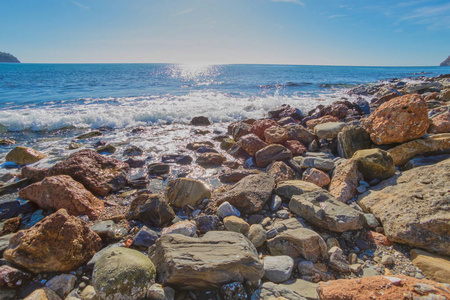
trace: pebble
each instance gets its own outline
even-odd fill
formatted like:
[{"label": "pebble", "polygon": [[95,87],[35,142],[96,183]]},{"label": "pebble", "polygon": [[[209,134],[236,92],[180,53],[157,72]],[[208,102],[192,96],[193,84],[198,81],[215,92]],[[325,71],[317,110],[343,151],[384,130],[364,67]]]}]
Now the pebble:
[{"label": "pebble", "polygon": [[281,218],[282,219],[288,219],[290,214],[289,211],[285,210],[281,210],[276,213],[277,217]]},{"label": "pebble", "polygon": [[240,212],[233,206],[228,202],[226,201],[219,206],[217,210],[217,214],[220,218],[224,218],[228,216],[240,216]]},{"label": "pebble", "polygon": [[282,201],[281,197],[277,195],[273,195],[271,198],[270,205],[270,210],[272,211],[276,211],[281,206],[282,202]]},{"label": "pebble", "polygon": [[367,191],[367,189],[365,185],[361,185],[357,187],[357,192],[361,194]]}]

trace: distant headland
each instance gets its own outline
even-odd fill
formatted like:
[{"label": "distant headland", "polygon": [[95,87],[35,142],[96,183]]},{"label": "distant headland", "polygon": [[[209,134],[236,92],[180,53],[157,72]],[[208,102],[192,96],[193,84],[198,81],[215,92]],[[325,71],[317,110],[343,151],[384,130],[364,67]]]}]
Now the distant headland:
[{"label": "distant headland", "polygon": [[2,52],[0,52],[0,63],[20,63],[20,61],[14,56],[8,53]]},{"label": "distant headland", "polygon": [[446,60],[445,60],[439,65],[442,66],[450,66],[450,56],[448,56]]}]

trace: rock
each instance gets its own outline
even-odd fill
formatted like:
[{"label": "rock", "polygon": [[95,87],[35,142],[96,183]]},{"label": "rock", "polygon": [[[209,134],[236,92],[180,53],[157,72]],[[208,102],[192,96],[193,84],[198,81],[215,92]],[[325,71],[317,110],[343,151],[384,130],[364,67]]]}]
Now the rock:
[{"label": "rock", "polygon": [[340,201],[345,203],[352,198],[355,194],[360,180],[362,180],[362,174],[358,170],[357,164],[355,160],[349,159],[344,162],[338,166],[334,172],[334,176],[332,177],[329,189],[329,192]]},{"label": "rock", "polygon": [[365,219],[363,214],[350,207],[334,198],[331,194],[323,190],[319,190],[298,195],[294,195],[289,203],[289,209],[302,218],[317,226],[337,232],[342,232],[350,230],[357,230],[362,229],[365,223]]},{"label": "rock", "polygon": [[[203,215],[195,218],[195,220],[197,228],[200,232],[201,233],[205,233],[210,231],[214,231],[219,229],[220,221],[219,217],[218,217],[214,215]],[[224,204],[227,203],[226,201]]]},{"label": "rock", "polygon": [[265,139],[264,133],[266,130],[267,129],[273,126],[278,127],[278,125],[274,120],[270,119],[262,119],[260,120],[256,120],[253,124],[251,130],[251,132],[257,136],[262,140],[264,141]]},{"label": "rock", "polygon": [[381,264],[386,265],[386,266],[391,265],[395,263],[395,258],[393,256],[389,255],[383,255],[381,260]]},{"label": "rock", "polygon": [[216,203],[219,205],[226,201],[235,207],[240,211],[244,213],[251,214],[259,212],[270,198],[275,185],[275,181],[273,177],[264,173],[252,175],[246,177],[237,183],[229,190],[220,196]]},{"label": "rock", "polygon": [[93,285],[97,294],[100,299],[139,299],[146,296],[148,290],[154,281],[156,273],[155,267],[151,260],[145,255],[136,250],[120,247],[114,247],[105,252],[98,260],[95,264],[92,277]]},{"label": "rock", "polygon": [[[377,107],[391,100],[400,96],[402,96],[396,91],[392,91],[394,92],[391,92],[382,96],[379,98],[374,102],[373,101],[373,105]],[[369,112],[370,114],[370,111]]]},{"label": "rock", "polygon": [[0,287],[17,288],[21,286],[31,278],[31,275],[29,274],[7,265],[3,265],[1,266],[0,267]]},{"label": "rock", "polygon": [[298,265],[298,271],[301,279],[311,282],[327,281],[331,279],[331,275],[321,268],[321,270],[320,270],[310,261],[301,261]]},{"label": "rock", "polygon": [[62,274],[57,276],[56,276],[49,280],[45,285],[48,288],[52,290],[60,297],[64,299],[73,289],[75,285],[76,280],[76,276],[72,274]]},{"label": "rock", "polygon": [[406,85],[402,90],[403,94],[423,93],[430,89],[435,89],[433,88],[442,89],[442,85],[438,82],[434,82],[430,81],[427,82],[423,81],[421,82],[411,82],[407,84]]},{"label": "rock", "polygon": [[307,281],[301,279],[297,279],[293,281],[284,282],[281,286],[289,289],[308,300],[314,300],[318,299],[318,295],[316,289],[318,284]]},{"label": "rock", "polygon": [[226,157],[224,155],[217,153],[213,153],[209,152],[211,153],[203,153],[196,158],[196,163],[204,167],[216,167],[221,165],[226,161]]},{"label": "rock", "polygon": [[349,273],[350,271],[349,265],[343,254],[342,254],[338,252],[333,252],[335,253],[332,253],[329,260],[329,264],[330,268],[338,272],[343,273]]},{"label": "rock", "polygon": [[240,138],[239,143],[239,144],[246,152],[252,156],[253,156],[257,153],[256,152],[263,148],[267,146],[268,144],[262,140],[257,136],[254,134],[249,134]]},{"label": "rock", "polygon": [[372,228],[380,227],[381,225],[378,221],[373,215],[374,214],[364,214],[364,215],[366,222],[367,225]]},{"label": "rock", "polygon": [[[252,130],[252,125],[246,123],[241,121],[242,122],[237,122],[234,127],[233,125],[232,134],[233,138],[235,141],[239,141],[241,137],[242,137],[251,133],[253,133]],[[263,136],[256,135],[260,138],[263,139]]]},{"label": "rock", "polygon": [[405,164],[403,168],[403,170],[409,170],[417,167],[426,166],[432,165],[447,159],[450,158],[450,154],[443,154],[445,155],[440,155],[425,157],[419,157],[412,159]]},{"label": "rock", "polygon": [[450,284],[450,261],[448,257],[441,256],[417,249],[413,249],[410,253],[411,258],[413,264],[424,272],[429,278],[438,282]]},{"label": "rock", "polygon": [[179,235],[166,235],[157,240],[156,244],[149,249],[150,258],[155,264],[158,271],[158,277],[162,284],[185,289],[216,289],[229,282],[242,282],[246,280],[253,282],[257,281],[263,277],[264,273],[263,266],[259,259],[255,248],[243,235],[234,232],[214,231],[209,231],[201,238],[192,238]]},{"label": "rock", "polygon": [[255,156],[258,167],[265,167],[267,166],[274,161],[281,161],[286,160],[292,158],[292,154],[288,149],[281,145],[276,144],[272,144],[272,145],[267,146],[256,152]]},{"label": "rock", "polygon": [[140,220],[146,222],[148,222],[154,226],[161,227],[170,223],[174,219],[175,215],[174,211],[166,201],[162,195],[158,194],[142,194],[132,200],[127,216],[128,219]]},{"label": "rock", "polygon": [[108,239],[114,238],[115,232],[117,228],[116,225],[113,220],[107,220],[105,221],[100,221],[95,223],[91,226],[90,227],[91,230],[97,234],[103,239],[107,240]]},{"label": "rock", "polygon": [[221,287],[220,292],[223,297],[224,300],[243,300],[248,299],[247,294],[243,285],[239,282],[234,282],[232,283],[226,284]]},{"label": "rock", "polygon": [[163,289],[162,285],[155,283],[149,289],[146,295],[147,298],[145,299],[156,300],[164,300],[168,299],[166,297],[164,287]]},{"label": "rock", "polygon": [[116,147],[110,144],[106,144],[106,145],[99,147],[96,151],[97,153],[102,154],[111,154],[115,153],[116,149]]},{"label": "rock", "polygon": [[102,213],[104,209],[104,203],[90,192],[84,188],[82,184],[74,180],[70,176],[64,175],[60,175],[58,176],[46,177],[43,181],[30,185],[19,191],[19,196],[23,199],[32,201],[44,209],[52,209],[57,210],[62,208],[66,209],[69,214],[77,216],[80,215],[86,215],[91,219],[97,219]]},{"label": "rock", "polygon": [[439,96],[438,95],[438,100],[442,102],[449,102],[450,100],[450,89],[448,85],[445,89],[441,90]]},{"label": "rock", "polygon": [[246,234],[249,231],[250,225],[242,219],[238,217],[234,216],[228,216],[223,219],[223,222],[225,227],[228,231],[232,231],[237,232],[242,234]]},{"label": "rock", "polygon": [[278,256],[266,256],[264,259],[264,275],[268,280],[276,283],[280,283],[285,281],[289,279],[293,270],[294,265],[294,261],[291,257],[283,255]]},{"label": "rock", "polygon": [[313,168],[315,168],[323,171],[328,172],[334,169],[336,167],[335,166],[334,162],[330,159],[323,158],[317,157],[302,157],[298,156],[300,157],[294,157],[294,161],[298,163],[302,169]]},{"label": "rock", "polygon": [[267,166],[266,170],[268,174],[272,175],[272,176],[275,180],[275,182],[277,182],[289,180],[293,180],[295,177],[295,172],[287,165],[284,162],[280,161],[276,161]]},{"label": "rock", "polygon": [[190,150],[198,150],[199,148],[206,147],[213,148],[214,146],[214,144],[212,142],[208,141],[203,141],[201,142],[192,142],[187,145],[186,148]]},{"label": "rock", "polygon": [[226,201],[219,206],[217,210],[217,214],[220,218],[224,218],[228,216],[240,216],[240,212],[233,206],[228,202]]},{"label": "rock", "polygon": [[153,163],[148,166],[148,174],[151,175],[161,175],[168,174],[170,171],[170,167],[168,164],[162,163]]},{"label": "rock", "polygon": [[[6,260],[31,271],[35,273],[44,272],[63,272],[70,271],[88,261],[101,247],[101,240],[99,236],[89,229],[87,225],[82,221],[74,216],[70,216],[64,209],[60,209],[55,213],[45,218],[29,229],[20,231],[14,235],[10,241],[9,247],[4,252],[3,256]],[[52,249],[51,253],[47,249]]]},{"label": "rock", "polygon": [[272,195],[271,201],[269,205],[270,210],[273,211],[277,211],[279,207],[280,207],[282,203],[282,199],[277,195]]},{"label": "rock", "polygon": [[420,95],[414,94],[407,95],[393,99],[383,104],[374,111],[363,123],[373,142],[378,145],[396,143],[403,143],[421,137],[426,133],[429,126],[427,107],[426,103]]},{"label": "rock", "polygon": [[0,138],[0,145],[12,145],[16,143],[16,141],[12,139],[4,138]]},{"label": "rock", "polygon": [[321,139],[332,139],[336,138],[341,131],[347,126],[346,123],[342,122],[330,122],[326,123],[320,124],[314,127],[314,132],[320,140]]},{"label": "rock", "polygon": [[135,237],[134,237],[132,245],[136,247],[142,247],[147,248],[151,246],[155,243],[158,238],[158,234],[153,230],[144,225],[139,231]]},{"label": "rock", "polygon": [[181,165],[189,165],[194,160],[189,155],[177,154],[163,154],[161,158],[161,161],[164,163],[173,163]]},{"label": "rock", "polygon": [[314,130],[315,126],[318,126],[316,125],[332,122],[339,122],[339,119],[333,116],[329,115],[325,115],[325,116],[316,119],[312,119],[306,122],[306,125],[308,129]]},{"label": "rock", "polygon": [[83,290],[80,295],[80,298],[83,300],[98,300],[97,295],[93,286],[89,285],[83,289]]},{"label": "rock", "polygon": [[298,228],[300,229],[286,230],[267,242],[271,255],[287,255],[293,258],[297,257],[301,255],[306,259],[314,262],[321,258],[327,258],[327,249],[325,241],[315,232],[309,229],[303,228]]},{"label": "rock", "polygon": [[[399,299],[405,299],[405,294],[410,299],[420,299],[419,297],[433,294],[445,297],[450,297],[450,292],[448,288],[443,285],[427,280],[422,280],[402,275],[396,275],[394,282],[387,276],[374,276],[362,278],[334,280],[320,283],[317,289],[319,295],[319,299],[327,300],[338,299],[350,299],[355,300],[378,299],[382,300]],[[424,284],[430,286],[430,290],[424,293],[417,291],[417,285]],[[426,298],[429,299],[444,299],[442,298]]]},{"label": "rock", "polygon": [[269,144],[283,144],[287,141],[289,137],[288,132],[285,128],[276,126],[272,126],[272,127],[266,129],[264,132],[265,141]]},{"label": "rock", "polygon": [[0,223],[0,236],[6,235],[12,233],[16,233],[19,228],[21,222],[21,218],[19,217],[14,217],[1,222]]},{"label": "rock", "polygon": [[362,98],[358,98],[357,100],[353,102],[354,108],[356,111],[362,114],[370,114],[370,105],[367,101]]},{"label": "rock", "polygon": [[298,180],[288,180],[290,181],[286,181],[277,183],[275,191],[276,194],[289,200],[290,200],[293,195],[300,195],[304,193],[313,191],[321,189],[320,187],[312,183],[304,181]]},{"label": "rock", "polygon": [[314,134],[309,130],[300,125],[287,125],[283,127],[288,131],[289,139],[290,140],[296,140],[300,142],[304,145],[308,145],[312,143],[316,138]]},{"label": "rock", "polygon": [[440,134],[432,135],[419,139],[414,140],[400,145],[395,147],[388,150],[392,157],[396,166],[402,166],[406,164],[409,160],[418,155],[422,155],[433,152],[448,152],[450,149],[450,133]]},{"label": "rock", "polygon": [[37,289],[25,298],[23,299],[26,300],[61,300],[61,299],[55,292],[50,289],[46,287],[41,288]]},{"label": "rock", "polygon": [[174,234],[180,234],[182,235],[191,237],[196,235],[196,226],[194,222],[186,220],[187,221],[181,221],[174,224],[168,227],[166,227],[162,230],[161,235]]},{"label": "rock", "polygon": [[253,298],[252,296],[252,300],[255,299],[266,299],[283,300],[304,300],[306,299],[302,297],[288,288],[282,285],[278,285],[271,282],[266,282],[262,284],[260,292],[259,298]]},{"label": "rock", "polygon": [[190,122],[190,125],[199,126],[206,126],[211,125],[211,123],[210,121],[207,117],[203,116],[196,116],[198,117],[193,117]]},{"label": "rock", "polygon": [[430,133],[450,133],[450,111],[447,111],[431,119],[432,123],[428,129],[429,134]]},{"label": "rock", "polygon": [[256,248],[260,247],[266,242],[267,238],[267,233],[263,226],[259,224],[254,224],[252,225],[251,225],[249,230],[248,233],[248,238],[253,244]]},{"label": "rock", "polygon": [[256,174],[261,173],[259,170],[245,169],[237,169],[239,170],[228,171],[230,172],[223,173],[219,176],[219,180],[223,183],[234,183],[239,181],[247,176]]},{"label": "rock", "polygon": [[102,132],[96,130],[86,133],[80,135],[76,137],[77,140],[88,139],[94,137],[101,136],[103,135]]},{"label": "rock", "polygon": [[[348,108],[346,104],[342,103],[343,101],[340,101],[341,103],[335,102],[330,105],[324,107],[319,111],[318,116],[321,117],[327,115],[333,116],[339,119],[343,119],[347,116]],[[352,103],[348,102],[349,106],[350,105]]]},{"label": "rock", "polygon": [[3,255],[4,250],[7,248],[11,239],[14,235],[13,233],[5,235],[1,236],[0,237],[0,255]]},{"label": "rock", "polygon": [[289,140],[285,142],[284,145],[289,151],[291,151],[294,156],[299,155],[301,155],[307,151],[307,149],[301,142],[294,140]]},{"label": "rock", "polygon": [[359,150],[368,149],[372,147],[372,142],[368,133],[362,127],[353,125],[349,125],[342,130],[338,135],[337,139],[338,143],[338,152],[341,157],[346,158],[351,158],[356,151]]},{"label": "rock", "polygon": [[124,161],[124,163],[128,164],[130,168],[140,168],[144,166],[145,164],[145,160],[143,159],[136,159],[131,157]]},{"label": "rock", "polygon": [[220,147],[220,149],[227,151],[235,144],[235,141],[233,139],[229,138],[225,138],[222,142],[221,140]]},{"label": "rock", "polygon": [[323,187],[329,184],[331,180],[330,179],[328,175],[324,172],[315,168],[309,168],[303,173],[302,178],[302,180],[313,183],[314,184],[320,187]]},{"label": "rock", "polygon": [[234,144],[228,151],[227,149],[227,153],[236,158],[241,158],[245,160],[251,157],[242,147],[237,144]]},{"label": "rock", "polygon": [[358,198],[358,203],[364,211],[372,213],[382,224],[389,240],[404,243],[446,255],[450,255],[450,237],[446,233],[450,232],[450,222],[448,194],[448,183],[450,179],[450,158],[435,165],[420,167],[403,172],[400,176],[395,176],[381,183]]},{"label": "rock", "polygon": [[207,199],[211,198],[211,192],[206,186],[203,182],[197,180],[186,178],[178,178],[178,179],[169,181],[166,186],[165,195],[171,205],[182,208],[188,205],[195,206],[201,203],[205,198]]},{"label": "rock", "polygon": [[395,170],[395,165],[392,157],[389,152],[376,148],[372,149],[359,150],[354,153],[353,159],[356,160],[359,172],[363,174],[364,179],[368,182],[376,179],[383,180],[389,178],[394,174]]},{"label": "rock", "polygon": [[24,165],[34,163],[42,159],[47,157],[46,155],[34,149],[21,146],[17,146],[8,153],[5,158],[6,161],[11,161],[19,165]]}]

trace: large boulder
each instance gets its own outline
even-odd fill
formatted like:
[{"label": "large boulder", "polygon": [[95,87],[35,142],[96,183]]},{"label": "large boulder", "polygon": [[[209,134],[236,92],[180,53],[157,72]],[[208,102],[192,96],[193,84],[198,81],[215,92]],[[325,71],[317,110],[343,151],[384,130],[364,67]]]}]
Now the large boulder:
[{"label": "large boulder", "polygon": [[289,150],[283,146],[278,144],[272,144],[263,148],[256,152],[255,156],[258,167],[265,167],[267,166],[274,161],[283,161],[292,158],[292,154],[290,150]]},{"label": "large boulder", "polygon": [[46,155],[34,149],[21,146],[17,146],[8,153],[5,157],[6,161],[11,161],[19,165],[22,165],[34,163],[46,157]]},{"label": "large boulder", "polygon": [[92,277],[93,283],[97,296],[101,299],[138,299],[145,298],[147,291],[154,282],[156,275],[156,270],[154,265],[150,259],[145,255],[138,251],[122,247],[112,247],[104,252],[98,259],[95,264]]},{"label": "large boulder", "polygon": [[197,180],[186,178],[180,178],[173,180],[169,181],[166,186],[165,195],[171,205],[182,208],[188,205],[195,206],[199,204],[206,198],[211,198],[211,192],[207,186],[202,182]]},{"label": "large boulder", "polygon": [[450,180],[450,158],[434,165],[415,168],[404,172],[399,176],[395,176],[381,183],[377,186],[359,197],[358,202],[365,212],[372,213],[383,225],[385,233],[389,240],[408,244],[415,247],[423,248],[446,255],[450,255],[450,216],[449,212],[450,206],[448,187]]},{"label": "large boulder", "polygon": [[175,218],[175,214],[173,210],[162,195],[158,194],[142,194],[133,199],[130,206],[127,214],[127,218],[147,222],[154,226],[159,227],[165,226],[171,222]]},{"label": "large boulder", "polygon": [[184,289],[216,289],[227,283],[248,281],[255,282],[262,278],[264,274],[264,269],[261,261],[259,260],[257,251],[250,241],[241,234],[235,232],[213,231],[209,231],[201,238],[193,238],[180,235],[166,235],[157,240],[156,244],[149,249],[149,254],[152,261],[156,266],[158,274],[158,280],[164,284]]},{"label": "large boulder", "polygon": [[396,166],[402,166],[406,164],[409,160],[418,155],[424,155],[428,153],[435,152],[450,152],[450,133],[445,133],[443,134],[439,134],[427,136],[423,138],[414,140],[400,145],[390,149],[388,151],[392,157]]},{"label": "large boulder", "polygon": [[275,181],[273,177],[265,173],[259,173],[261,174],[250,175],[244,178],[237,183],[228,191],[221,195],[217,202],[218,206],[219,205],[227,201],[243,213],[252,214],[259,212],[263,207],[266,202],[270,199],[272,192],[275,187]]},{"label": "large boulder", "polygon": [[365,129],[361,126],[349,125],[342,130],[338,135],[337,139],[338,143],[338,152],[341,157],[346,158],[351,158],[357,150],[368,149],[372,147],[372,142],[369,135]]},{"label": "large boulder", "polygon": [[363,174],[365,180],[369,182],[375,179],[382,180],[389,178],[395,173],[395,165],[392,156],[386,151],[377,148],[371,149],[359,150],[354,153],[353,158],[357,163],[359,172]]},{"label": "large boulder", "polygon": [[44,272],[68,272],[78,267],[89,260],[101,247],[101,239],[97,234],[90,230],[86,223],[75,217],[69,215],[65,209],[60,209],[55,213],[45,218],[29,229],[20,231],[14,235],[3,255],[6,260],[35,273]]},{"label": "large boulder", "polygon": [[437,255],[421,250],[417,249],[413,249],[410,253],[411,258],[414,265],[423,271],[430,279],[440,282],[450,284],[450,259],[447,257]]},{"label": "large boulder", "polygon": [[293,196],[289,203],[289,209],[302,218],[322,228],[325,228],[337,232],[342,232],[350,230],[358,230],[363,228],[365,221],[364,215],[351,207],[339,201],[326,191],[322,190],[316,191]]},{"label": "large boulder", "polygon": [[319,234],[307,228],[299,228],[297,229],[293,229],[287,230],[277,235],[273,238],[267,241],[267,244],[272,255],[287,255],[293,258],[300,256],[302,256],[307,260],[315,262],[319,259],[327,259],[327,247],[325,242]]},{"label": "large boulder", "polygon": [[415,139],[424,135],[427,131],[429,124],[427,108],[427,104],[423,98],[417,94],[411,94],[395,98],[383,104],[379,107],[364,121],[364,125],[374,143],[378,145],[396,143],[401,143]]},{"label": "large boulder", "polygon": [[338,165],[334,172],[329,188],[329,192],[340,201],[344,203],[353,198],[359,185],[359,181],[363,179],[362,174],[358,171],[358,167],[356,161],[352,159],[349,159]]},{"label": "large boulder", "polygon": [[57,175],[59,176],[46,177],[43,181],[30,185],[19,191],[19,196],[20,198],[34,202],[44,209],[52,209],[57,210],[62,208],[66,209],[69,214],[77,216],[80,215],[86,215],[91,219],[96,219],[100,216],[104,209],[104,203],[90,192],[84,188],[84,186],[67,175]]}]

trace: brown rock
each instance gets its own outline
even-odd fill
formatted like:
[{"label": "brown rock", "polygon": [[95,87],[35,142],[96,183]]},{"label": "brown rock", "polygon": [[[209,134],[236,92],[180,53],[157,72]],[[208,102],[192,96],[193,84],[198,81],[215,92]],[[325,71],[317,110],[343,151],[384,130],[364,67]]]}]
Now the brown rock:
[{"label": "brown rock", "polygon": [[223,222],[225,227],[228,231],[232,231],[237,232],[242,234],[246,234],[249,231],[250,225],[241,218],[234,216],[228,216],[223,219]]},{"label": "brown rock", "polygon": [[42,287],[44,288],[37,289],[30,294],[30,295],[23,299],[26,300],[61,300],[61,298],[52,290],[46,287]]},{"label": "brown rock", "polygon": [[233,125],[231,128],[231,133],[235,141],[239,141],[241,137],[249,134],[252,133],[252,125],[249,124],[243,121],[241,121],[234,124],[231,125]]},{"label": "brown rock", "polygon": [[377,106],[381,105],[395,98],[399,97],[399,94],[396,92],[391,92],[381,97],[373,103]]},{"label": "brown rock", "polygon": [[300,180],[288,180],[290,181],[286,181],[277,183],[275,191],[276,194],[289,200],[295,195],[300,195],[304,193],[310,192],[321,189],[320,187],[312,183]]},{"label": "brown rock", "polygon": [[141,221],[148,222],[154,226],[159,227],[165,226],[171,222],[175,218],[175,214],[173,210],[170,206],[165,200],[163,196],[159,194],[142,194],[135,198],[131,202],[129,210],[127,214],[127,218]]},{"label": "brown rock", "polygon": [[383,180],[389,178],[394,174],[395,170],[395,165],[392,157],[389,152],[376,148],[370,149],[359,150],[354,153],[353,157],[356,161],[358,166],[358,170],[363,174],[365,180],[369,182],[375,179]]},{"label": "brown rock", "polygon": [[20,217],[14,217],[4,221],[3,226],[0,230],[0,236],[3,236],[11,233],[15,233],[18,229],[20,225],[21,219]]},{"label": "brown rock", "polygon": [[291,180],[295,178],[295,172],[287,165],[283,162],[281,161],[277,161],[272,163],[266,168],[268,174],[272,175],[275,180],[276,184],[277,183],[281,181]]},{"label": "brown rock", "polygon": [[432,123],[428,129],[429,134],[430,133],[450,133],[450,110],[439,115],[432,119]]},{"label": "brown rock", "polygon": [[422,270],[429,278],[438,282],[450,284],[450,261],[448,257],[441,256],[437,255],[421,250],[417,249],[413,249],[410,254],[412,261],[414,265]]},{"label": "brown rock", "polygon": [[369,231],[368,230],[367,235],[376,245],[380,245],[389,246],[393,245],[393,242],[392,242],[384,235],[380,233],[373,231]]},{"label": "brown rock", "polygon": [[439,93],[438,99],[439,101],[448,102],[450,101],[450,89],[446,88],[448,89],[441,90],[440,95]]},{"label": "brown rock", "polygon": [[254,134],[250,134],[243,136],[239,141],[240,146],[249,154],[253,157],[256,153],[256,152],[263,148],[267,146],[268,144],[263,141],[258,137]]},{"label": "brown rock", "polygon": [[44,209],[52,209],[57,210],[62,208],[66,209],[68,213],[75,216],[82,215],[86,215],[91,219],[96,219],[100,216],[104,209],[104,203],[90,192],[84,188],[82,184],[76,181],[69,176],[65,175],[57,175],[59,176],[46,177],[43,181],[30,185],[19,191],[19,197],[34,202]]},{"label": "brown rock", "polygon": [[28,273],[23,272],[17,269],[7,265],[4,265],[0,266],[0,287],[16,288],[22,285],[28,280],[31,278],[30,274]]},{"label": "brown rock", "polygon": [[433,92],[431,93],[424,98],[425,101],[435,100],[438,96],[438,93],[437,92]]},{"label": "brown rock", "polygon": [[339,118],[329,115],[325,115],[325,116],[315,119],[310,120],[306,122],[306,125],[308,129],[314,130],[314,127],[317,125],[330,122],[339,122]]},{"label": "brown rock", "polygon": [[215,145],[211,142],[207,141],[202,141],[204,142],[195,142],[189,143],[186,147],[187,149],[192,150],[196,150],[202,147],[206,147],[213,148],[214,146]]},{"label": "brown rock", "polygon": [[324,172],[320,170],[313,168],[309,168],[303,173],[302,178],[302,180],[313,183],[320,187],[324,187],[330,183],[330,179],[327,173]]},{"label": "brown rock", "polygon": [[365,120],[364,125],[369,133],[373,142],[379,145],[384,144],[401,143],[421,137],[425,134],[429,126],[427,104],[421,96],[417,94],[411,94],[393,99],[377,108],[370,117]]},{"label": "brown rock", "polygon": [[289,139],[290,140],[296,140],[300,142],[304,145],[308,145],[315,140],[316,140],[316,138],[313,132],[307,129],[300,125],[287,125],[283,127],[288,131]]},{"label": "brown rock", "polygon": [[263,119],[259,120],[256,120],[253,124],[251,130],[251,132],[257,136],[262,140],[264,141],[265,139],[264,133],[266,129],[270,128],[270,127],[274,126],[278,127],[279,125],[274,120],[270,119]]},{"label": "brown rock", "polygon": [[341,103],[334,103],[332,104],[324,107],[319,111],[318,116],[321,117],[327,115],[333,116],[339,119],[343,119],[347,116],[348,108],[345,104]]},{"label": "brown rock", "polygon": [[78,267],[89,260],[95,253],[101,249],[101,239],[97,234],[90,230],[86,223],[75,217],[69,215],[65,209],[60,209],[55,213],[45,218],[29,229],[20,231],[14,235],[3,255],[6,260],[35,273],[44,272],[68,272]]},{"label": "brown rock", "polygon": [[248,176],[256,174],[261,173],[261,171],[252,169],[239,169],[237,170],[223,173],[219,176],[219,180],[223,183],[235,183]]},{"label": "brown rock", "polygon": [[206,152],[208,153],[203,153],[199,155],[196,161],[197,164],[204,167],[216,167],[221,165],[226,161],[226,157],[222,154],[216,153]]},{"label": "brown rock", "polygon": [[359,181],[363,179],[362,174],[358,171],[358,167],[356,161],[352,159],[349,159],[337,166],[332,177],[329,189],[329,192],[340,201],[345,203],[353,197],[359,184]]},{"label": "brown rock", "polygon": [[281,161],[286,160],[292,158],[292,154],[288,149],[281,145],[276,144],[272,144],[256,152],[255,156],[258,167],[265,167],[267,166],[274,161]]},{"label": "brown rock", "polygon": [[8,153],[5,157],[6,161],[11,161],[19,165],[22,165],[34,163],[46,157],[46,155],[34,149],[21,146],[17,146]]},{"label": "brown rock", "polygon": [[344,300],[348,299],[355,300],[361,300],[374,299],[381,300],[404,299],[413,299],[434,294],[434,298],[425,298],[428,299],[445,299],[436,297],[440,296],[450,298],[450,289],[444,285],[428,280],[422,279],[422,280],[402,275],[396,275],[394,276],[376,276],[352,279],[343,279],[319,283],[317,290],[321,300]]},{"label": "brown rock", "polygon": [[291,151],[294,156],[301,155],[306,152],[307,152],[307,148],[300,142],[295,140],[289,140],[285,142],[284,145],[287,149]]},{"label": "brown rock", "polygon": [[182,208],[188,205],[195,206],[201,203],[202,200],[206,198],[211,198],[211,191],[206,186],[203,182],[197,180],[186,178],[178,178],[178,179],[169,181],[166,186],[165,195],[171,205]]},{"label": "brown rock", "polygon": [[287,131],[285,128],[276,126],[272,126],[272,127],[266,129],[264,132],[265,141],[269,144],[283,144],[288,140],[289,136]]}]

